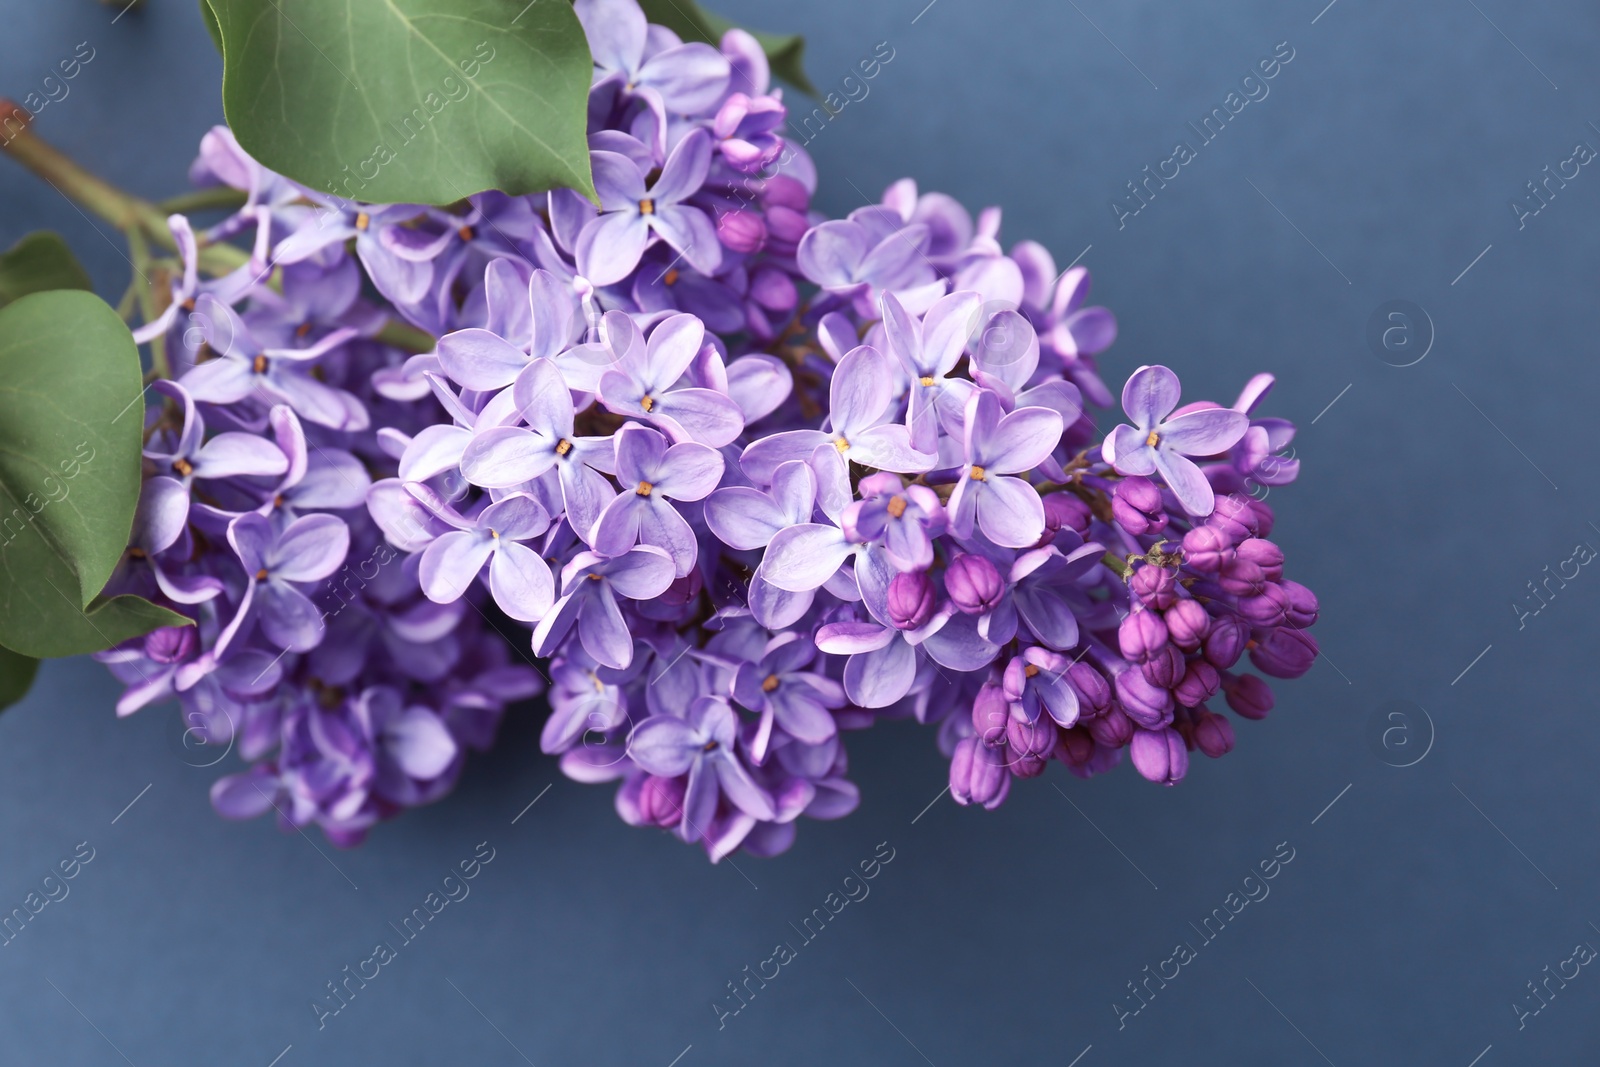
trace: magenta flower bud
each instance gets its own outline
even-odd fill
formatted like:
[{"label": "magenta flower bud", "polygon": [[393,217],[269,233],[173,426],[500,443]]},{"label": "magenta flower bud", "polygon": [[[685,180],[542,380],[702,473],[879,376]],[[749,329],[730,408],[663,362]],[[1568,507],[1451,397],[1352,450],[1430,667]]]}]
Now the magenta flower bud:
[{"label": "magenta flower bud", "polygon": [[1220,584],[1225,591],[1239,597],[1249,597],[1259,595],[1267,579],[1257,564],[1236,556],[1222,566],[1220,574]]},{"label": "magenta flower bud", "polygon": [[789,244],[796,244],[805,234],[810,227],[805,213],[781,206],[771,206],[766,213],[766,228],[771,239]]},{"label": "magenta flower bud", "polygon": [[1210,627],[1210,617],[1198,601],[1191,599],[1179,599],[1163,612],[1163,619],[1168,629],[1169,639],[1183,651],[1192,652],[1199,648]]},{"label": "magenta flower bud", "polygon": [[1084,717],[1094,717],[1104,714],[1112,705],[1112,693],[1111,686],[1101,672],[1089,664],[1080,661],[1071,665],[1066,674],[1068,682],[1079,695],[1080,699],[1087,710],[1083,711]]},{"label": "magenta flower bud", "polygon": [[782,206],[803,213],[810,207],[810,193],[802,182],[786,175],[777,175],[767,180],[762,191],[762,203],[769,208]]},{"label": "magenta flower bud", "polygon": [[640,813],[648,824],[663,827],[677,826],[681,818],[687,781],[683,778],[668,778],[649,774],[641,786],[638,801]]},{"label": "magenta flower bud", "polygon": [[959,610],[967,614],[984,614],[994,609],[1005,589],[1005,584],[994,564],[982,556],[967,553],[958,555],[950,561],[945,574],[946,588],[951,600]]},{"label": "magenta flower bud", "polygon": [[1094,756],[1096,747],[1094,738],[1087,729],[1081,726],[1075,726],[1070,729],[1059,731],[1059,739],[1056,754],[1063,762],[1073,766],[1080,766],[1086,763]]},{"label": "magenta flower bud", "polygon": [[1041,715],[1032,723],[1012,717],[1007,722],[1006,739],[1014,757],[1037,757],[1046,760],[1056,747],[1058,731],[1055,722],[1047,715]]},{"label": "magenta flower bud", "polygon": [[1272,628],[1283,624],[1286,620],[1290,604],[1288,594],[1277,584],[1267,584],[1259,595],[1240,598],[1238,608],[1240,615],[1257,628]]},{"label": "magenta flower bud", "polygon": [[1145,678],[1153,685],[1169,689],[1177,685],[1185,670],[1185,661],[1183,653],[1169,642],[1164,645],[1138,668]]},{"label": "magenta flower bud", "polygon": [[1235,744],[1235,736],[1231,724],[1224,716],[1202,709],[1197,715],[1194,730],[1195,745],[1207,756],[1214,759],[1219,758],[1232,750]]},{"label": "magenta flower bud", "polygon": [[1130,741],[1130,758],[1137,771],[1148,780],[1170,786],[1184,778],[1188,768],[1188,751],[1177,730],[1167,728],[1158,730],[1138,730]]},{"label": "magenta flower bud", "polygon": [[1125,479],[1117,485],[1112,502],[1113,515],[1118,524],[1135,536],[1150,533],[1159,533],[1167,526],[1168,518],[1163,510],[1160,490],[1148,478],[1133,476]]},{"label": "magenta flower bud", "polygon": [[1131,719],[1119,707],[1112,705],[1101,716],[1087,721],[1085,727],[1093,738],[1099,745],[1112,749],[1120,748],[1128,743],[1136,727]]},{"label": "magenta flower bud", "polygon": [[993,745],[1001,743],[1006,734],[1007,724],[1011,720],[1009,703],[1001,685],[993,683],[985,683],[979,688],[971,712],[972,723],[979,736],[985,743]]},{"label": "magenta flower bud", "polygon": [[1269,538],[1275,522],[1275,515],[1271,507],[1263,501],[1251,499],[1250,506],[1256,517],[1256,536],[1262,538]]},{"label": "magenta flower bud", "polygon": [[1261,516],[1254,508],[1254,502],[1247,496],[1236,494],[1229,494],[1217,497],[1213,514],[1207,519],[1208,523],[1216,524],[1227,530],[1242,528],[1246,533],[1234,536],[1235,543],[1252,536],[1265,536],[1260,532]]},{"label": "magenta flower bud", "polygon": [[1275,704],[1274,695],[1266,682],[1255,675],[1236,675],[1226,674],[1223,678],[1223,689],[1227,703],[1235,712],[1246,718],[1257,720],[1264,719]]},{"label": "magenta flower bud", "polygon": [[785,271],[763,266],[751,273],[749,296],[763,308],[776,313],[785,313],[791,311],[797,306],[799,299],[798,291],[792,279]]},{"label": "magenta flower bud", "polygon": [[1067,492],[1060,492],[1047,495],[1043,499],[1047,530],[1053,532],[1063,528],[1070,528],[1081,536],[1087,536],[1093,515],[1087,503],[1073,493]]},{"label": "magenta flower bud", "polygon": [[1172,720],[1174,704],[1171,692],[1167,689],[1151,684],[1138,669],[1128,669],[1117,675],[1115,686],[1118,699],[1125,714],[1137,724],[1151,730],[1170,724]]},{"label": "magenta flower bud", "polygon": [[1172,605],[1177,598],[1179,588],[1175,572],[1166,568],[1146,564],[1138,567],[1128,581],[1129,591],[1147,607],[1163,610]]},{"label": "magenta flower bud", "polygon": [[1203,643],[1205,658],[1220,670],[1231,668],[1240,658],[1250,637],[1249,626],[1235,615],[1215,616]]},{"label": "magenta flower bud", "polygon": [[888,612],[893,625],[902,630],[913,630],[925,624],[932,615],[935,602],[933,585],[925,572],[909,571],[897,574],[890,582],[887,592]]},{"label": "magenta flower bud", "polygon": [[1282,577],[1284,554],[1280,547],[1269,541],[1259,537],[1251,537],[1240,543],[1236,549],[1238,557],[1255,563],[1269,580],[1278,582]]},{"label": "magenta flower bud", "polygon": [[157,663],[169,664],[184,660],[194,651],[196,626],[174,626],[158,628],[147,635],[143,641],[145,655]]},{"label": "magenta flower bud", "polygon": [[1195,659],[1187,663],[1185,671],[1181,679],[1174,687],[1174,696],[1181,705],[1192,708],[1197,707],[1216,693],[1221,685],[1220,675],[1216,668],[1203,659]]},{"label": "magenta flower bud", "polygon": [[1037,755],[1020,755],[1014,757],[1009,765],[1009,770],[1016,778],[1033,778],[1043,774],[1049,764],[1049,757]]},{"label": "magenta flower bud", "polygon": [[767,238],[767,226],[760,215],[748,210],[735,210],[722,213],[717,219],[716,228],[718,238],[724,246],[734,251],[744,253],[755,253],[765,245]]},{"label": "magenta flower bud", "polygon": [[1183,548],[1186,562],[1197,570],[1207,573],[1216,573],[1232,556],[1232,541],[1219,529],[1208,525],[1194,528],[1184,535]]},{"label": "magenta flower bud", "polygon": [[1118,632],[1120,649],[1123,657],[1140,664],[1160,654],[1168,640],[1168,632],[1160,614],[1154,610],[1134,609],[1122,620]]},{"label": "magenta flower bud", "polygon": [[978,737],[970,736],[957,741],[952,757],[950,769],[950,787],[952,799],[964,806],[975,802],[991,810],[1003,802],[1010,788],[1010,773],[1003,761],[1003,749],[984,744]]},{"label": "magenta flower bud", "polygon": [[1288,679],[1298,678],[1309,670],[1319,652],[1315,639],[1302,631],[1286,627],[1281,627],[1258,641],[1250,653],[1251,662],[1264,673],[1274,677]]},{"label": "magenta flower bud", "polygon": [[1310,589],[1296,582],[1285,580],[1279,583],[1288,600],[1287,622],[1298,630],[1312,625],[1317,620],[1319,609],[1318,599]]}]

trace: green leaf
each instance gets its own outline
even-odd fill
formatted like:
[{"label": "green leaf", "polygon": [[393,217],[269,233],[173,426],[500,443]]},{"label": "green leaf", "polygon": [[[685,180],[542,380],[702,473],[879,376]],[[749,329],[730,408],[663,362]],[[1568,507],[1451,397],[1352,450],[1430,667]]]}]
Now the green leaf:
[{"label": "green leaf", "polygon": [[0,709],[4,709],[22,699],[30,688],[36,672],[39,660],[22,655],[0,647]]},{"label": "green leaf", "polygon": [[51,231],[36,231],[25,236],[0,256],[0,308],[30,293],[59,289],[92,290],[90,279],[61,237]]},{"label": "green leaf", "polygon": [[[701,41],[717,45],[726,31],[735,25],[731,21],[703,9],[692,0],[639,0],[649,21],[669,28],[686,41]],[[803,67],[804,38],[798,35],[780,35],[747,29],[765,51],[773,73],[810,96],[816,97],[818,93],[805,74]]]},{"label": "green leaf", "polygon": [[223,54],[223,43],[221,33],[216,14],[211,8],[209,0],[199,0],[201,14],[207,30],[219,54]]},{"label": "green leaf", "polygon": [[225,45],[223,100],[226,118],[242,146],[262,164],[320,191],[367,202],[445,204],[491,187],[515,195],[567,186],[594,199],[586,135],[587,99],[593,68],[582,26],[565,0],[210,0]]},{"label": "green leaf", "polygon": [[142,380],[137,351],[125,323],[92,293],[62,290],[27,295],[0,310],[0,646],[33,657],[63,656],[104,648],[164,625],[186,624],[189,620],[134,596],[98,598],[127,545],[141,484]]}]

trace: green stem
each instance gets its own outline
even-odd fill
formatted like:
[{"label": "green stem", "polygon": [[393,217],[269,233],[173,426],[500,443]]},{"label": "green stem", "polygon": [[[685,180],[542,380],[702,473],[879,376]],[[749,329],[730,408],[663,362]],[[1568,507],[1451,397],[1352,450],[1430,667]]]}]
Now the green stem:
[{"label": "green stem", "polygon": [[1132,575],[1133,569],[1126,559],[1109,550],[1104,555],[1102,561],[1120,576],[1125,581]]},{"label": "green stem", "polygon": [[432,352],[438,346],[434,337],[429,334],[397,319],[389,319],[375,336],[375,340],[412,353],[423,353]]},{"label": "green stem", "polygon": [[214,210],[232,211],[244,205],[247,199],[245,193],[227,186],[216,186],[185,193],[161,201],[155,206],[165,214],[188,214],[199,211]]},{"label": "green stem", "polygon": [[[130,258],[136,275],[140,278],[146,278],[153,264],[145,234],[138,227],[130,227],[125,232],[129,247]],[[170,378],[170,368],[163,338],[157,338],[149,343],[151,366],[150,375],[152,379]],[[140,285],[135,285],[137,303],[144,322],[151,322],[161,314],[156,306],[155,283]]]}]

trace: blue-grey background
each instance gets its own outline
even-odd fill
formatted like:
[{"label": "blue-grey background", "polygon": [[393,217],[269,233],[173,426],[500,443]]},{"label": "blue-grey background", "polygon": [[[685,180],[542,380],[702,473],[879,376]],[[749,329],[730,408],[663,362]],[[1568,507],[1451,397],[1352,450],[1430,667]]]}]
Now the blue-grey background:
[{"label": "blue-grey background", "polygon": [[[907,173],[971,206],[1004,205],[1004,240],[1041,239],[1064,265],[1080,254],[1123,327],[1107,377],[1159,360],[1179,369],[1189,395],[1229,400],[1253,371],[1279,375],[1269,408],[1300,423],[1301,481],[1272,495],[1292,575],[1321,594],[1323,659],[1217,764],[1200,758],[1180,788],[1154,788],[1127,769],[1088,784],[1053,769],[992,814],[934,802],[946,780],[930,732],[899,724],[850,739],[862,809],[842,823],[810,823],[782,858],[709,865],[698,851],[617,822],[608,790],[568,783],[539,752],[533,711],[513,713],[494,754],[474,760],[454,797],[381,828],[358,851],[213,815],[205,790],[219,770],[188,767],[172,744],[181,727],[170,707],[115,720],[113,681],[88,660],[47,664],[31,697],[0,717],[0,910],[10,910],[83,840],[97,856],[0,957],[0,1062],[301,1065],[369,1063],[618,1064],[1010,1063],[1533,1064],[1592,1062],[1600,1045],[1600,977],[1583,972],[1520,1029],[1513,1003],[1584,940],[1600,947],[1600,805],[1595,788],[1598,577],[1583,569],[1535,616],[1512,607],[1586,541],[1600,547],[1596,420],[1600,175],[1587,166],[1521,231],[1508,201],[1581,141],[1600,146],[1600,16],[1591,4],[1496,0],[1147,2],[720,0],[731,18],[808,35],[811,77],[828,90],[885,41],[894,59],[814,140],[823,209],[843,214]],[[190,0],[158,0],[125,17],[90,0],[5,1],[0,92],[20,99],[81,40],[97,54],[37,130],[109,178],[150,197],[180,191],[197,138],[220,117],[219,65]],[[345,964],[355,964],[481,840],[497,850],[467,899],[450,907],[320,1033],[309,1004]],[[1284,40],[1295,57],[1215,142],[1120,230],[1108,203]],[[127,280],[116,235],[0,159],[0,242],[44,226],[64,232],[113,300]],[[782,940],[882,841],[893,864],[721,1032],[710,1002]],[[1294,861],[1123,1030],[1113,1006],[1192,929],[1284,841]],[[1393,298],[1424,307],[1437,335],[1425,360],[1397,369],[1368,347],[1368,317]],[[1394,700],[1423,707],[1405,719],[1383,719]]]}]

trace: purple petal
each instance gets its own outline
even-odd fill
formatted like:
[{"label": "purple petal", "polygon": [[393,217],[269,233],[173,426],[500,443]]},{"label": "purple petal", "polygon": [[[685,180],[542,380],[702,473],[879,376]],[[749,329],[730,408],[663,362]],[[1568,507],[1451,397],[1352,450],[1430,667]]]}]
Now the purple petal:
[{"label": "purple petal", "polygon": [[398,468],[399,478],[404,481],[424,481],[442,472],[456,468],[461,462],[463,450],[473,438],[471,432],[461,427],[447,424],[435,424],[420,431],[407,446]]},{"label": "purple petal", "polygon": [[891,400],[894,387],[893,371],[887,357],[871,346],[862,345],[848,353],[834,372],[830,387],[830,419],[836,433],[849,437],[851,432],[868,428],[878,422]]},{"label": "purple petal", "polygon": [[315,647],[321,640],[324,629],[322,614],[304,593],[282,581],[267,581],[257,586],[256,613],[260,628],[267,638],[280,648],[297,652],[303,652]]},{"label": "purple petal", "polygon": [[893,704],[909,692],[916,676],[917,658],[915,649],[897,635],[881,649],[852,655],[844,670],[844,687],[852,702],[863,708],[880,708]]},{"label": "purple petal", "polygon": [[813,227],[801,238],[797,254],[797,262],[802,272],[807,278],[825,289],[848,288],[857,284],[857,269],[869,250],[869,239],[860,224],[843,220],[831,220]]},{"label": "purple petal", "polygon": [[986,478],[977,497],[976,514],[978,525],[989,539],[1004,547],[1023,548],[1036,543],[1044,531],[1045,519],[1042,501],[1035,488],[1018,478],[992,476]]},{"label": "purple petal", "polygon": [[496,602],[507,615],[524,622],[537,622],[550,609],[554,601],[554,582],[548,564],[535,552],[526,546],[515,542],[502,540],[490,563],[490,588]]},{"label": "purple petal", "polygon": [[[533,480],[546,472],[558,460],[554,441],[519,427],[502,426],[474,435],[464,431],[458,431],[471,440],[458,456],[462,474],[473,484],[487,488],[509,488]],[[415,480],[419,475],[406,473],[403,464],[401,477]],[[419,439],[425,434],[444,427],[433,426],[419,434]]]},{"label": "purple petal", "polygon": [[528,361],[528,356],[502,338],[486,330],[471,328],[446,335],[438,341],[438,355],[442,367],[454,382],[467,388],[484,391],[499,389],[511,384]]},{"label": "purple petal", "polygon": [[754,782],[741,761],[730,752],[725,751],[712,757],[710,761],[715,768],[716,775],[723,792],[736,807],[757,819],[770,820],[777,816],[770,796]]},{"label": "purple petal", "polygon": [[418,569],[418,580],[425,595],[435,603],[446,604],[460,600],[494,552],[494,540],[475,531],[452,531],[438,538],[423,552]]},{"label": "purple petal", "polygon": [[842,532],[835,527],[816,524],[803,524],[785,529],[775,536],[768,548],[762,567],[765,579],[778,588],[793,592],[803,592],[819,588],[848,558],[853,549],[846,541]]},{"label": "purple petal", "polygon": [[1188,456],[1204,457],[1222,453],[1239,441],[1249,427],[1249,418],[1244,414],[1235,410],[1214,408],[1190,412],[1168,421],[1161,426],[1160,444],[1173,451]]},{"label": "purple petal", "polygon": [[327,514],[314,514],[296,519],[280,534],[267,562],[273,577],[288,581],[306,582],[319,580],[333,573],[343,562],[348,551],[350,539],[349,528],[341,518]]},{"label": "purple petal", "polygon": [[[655,486],[671,500],[692,502],[704,499],[717,487],[724,469],[724,461],[720,451],[702,444],[687,442],[674,445],[668,449],[656,474]],[[619,474],[620,470],[620,448],[619,444]]]},{"label": "purple petal", "polygon": [[420,780],[432,779],[444,772],[459,752],[458,745],[436,713],[426,707],[412,706],[404,710],[386,723],[383,729],[383,738],[386,751],[409,777]]},{"label": "purple petal", "polygon": [[1181,455],[1164,450],[1152,450],[1155,466],[1184,509],[1192,516],[1201,518],[1211,514],[1215,506],[1215,498],[1211,485],[1199,467],[1191,460]]},{"label": "purple petal", "polygon": [[643,175],[635,162],[626,156],[618,153],[602,151],[591,153],[592,172],[596,191],[604,212],[631,212],[637,215],[639,202],[646,198],[647,192]]},{"label": "purple petal", "polygon": [[[737,550],[751,550],[765,548],[775,534],[791,524],[781,507],[768,495],[752,488],[735,486],[718,490],[707,497],[704,512],[706,524],[723,543]],[[184,497],[186,511],[187,493]]]},{"label": "purple petal", "polygon": [[632,600],[645,601],[658,597],[670,586],[675,576],[671,558],[661,549],[640,547],[608,562],[606,577],[619,593]]},{"label": "purple petal", "polygon": [[1126,475],[1147,476],[1154,473],[1156,468],[1156,449],[1146,443],[1148,434],[1128,424],[1119,424],[1107,437],[1102,451],[1119,472]]},{"label": "purple petal", "polygon": [[586,224],[579,236],[576,252],[578,267],[583,276],[596,286],[610,285],[625,279],[637,266],[650,238],[650,228],[643,218],[635,212],[618,211],[603,215]]},{"label": "purple petal", "polygon": [[973,457],[973,462],[981,463],[986,469],[1006,474],[1029,472],[1045,460],[1059,443],[1064,429],[1061,415],[1053,410],[1041,407],[1024,407],[1005,415],[998,423],[991,437],[984,442]]},{"label": "purple petal", "polygon": [[644,771],[664,777],[676,777],[687,772],[701,746],[701,740],[693,729],[684,721],[675,717],[658,715],[648,718],[634,729],[628,744],[628,754]]},{"label": "purple petal", "polygon": [[1170,369],[1159,365],[1149,365],[1138,368],[1123,387],[1122,405],[1128,417],[1136,426],[1147,430],[1158,424],[1177,406],[1181,393],[1179,379]]}]

